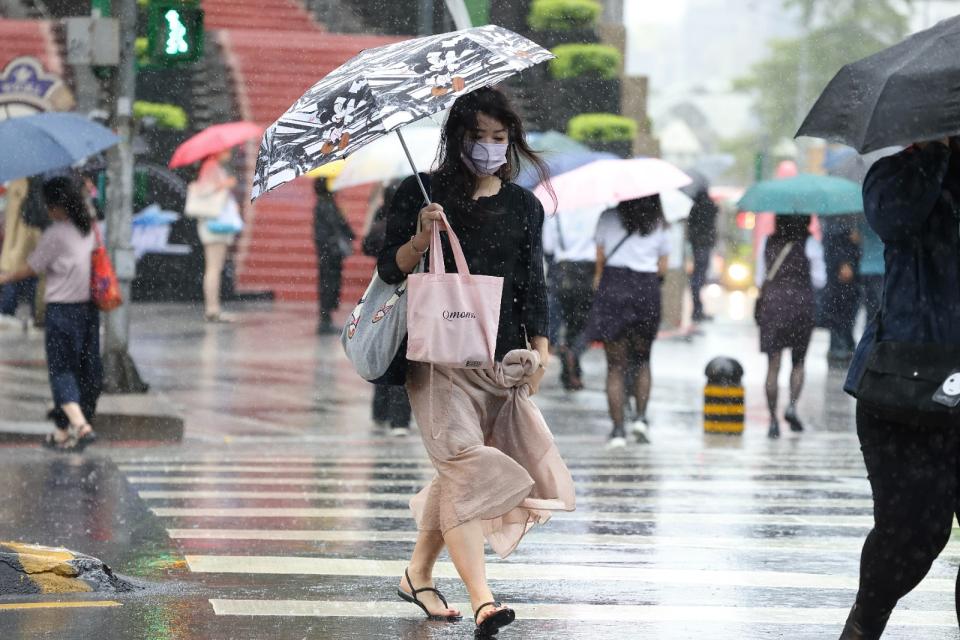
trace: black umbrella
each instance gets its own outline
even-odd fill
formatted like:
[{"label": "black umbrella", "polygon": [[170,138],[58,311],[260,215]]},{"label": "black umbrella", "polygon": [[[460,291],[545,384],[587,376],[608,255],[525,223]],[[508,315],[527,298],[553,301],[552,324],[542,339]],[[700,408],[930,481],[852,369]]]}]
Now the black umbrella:
[{"label": "black umbrella", "polygon": [[909,37],[896,45],[842,68],[824,90],[797,133],[847,144],[864,153],[895,145],[903,145],[960,134],[960,16],[956,16]]},{"label": "black umbrella", "polygon": [[405,125],[450,107],[459,95],[497,83],[529,67],[554,57],[551,53],[527,39],[501,27],[490,25],[404,41],[362,52],[332,72],[312,87],[264,133],[257,162],[252,194],[254,198],[327,163],[345,157],[365,145]]}]

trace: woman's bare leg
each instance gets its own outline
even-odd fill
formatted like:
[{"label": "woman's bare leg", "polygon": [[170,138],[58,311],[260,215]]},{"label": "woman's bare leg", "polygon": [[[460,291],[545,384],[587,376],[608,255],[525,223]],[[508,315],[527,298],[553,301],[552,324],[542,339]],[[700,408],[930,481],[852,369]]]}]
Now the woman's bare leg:
[{"label": "woman's bare leg", "polygon": [[204,270],[203,287],[205,315],[212,316],[220,313],[220,298],[221,274],[225,263],[228,245],[223,243],[204,244],[205,269]]},{"label": "woman's bare leg", "polygon": [[[444,546],[444,539],[439,531],[419,531],[415,546],[408,569],[412,585],[407,583],[406,577],[402,577],[400,583],[400,589],[410,594],[414,588],[434,587],[432,572],[435,564]],[[461,614],[458,609],[446,608],[434,592],[424,592],[416,596],[424,604],[432,615],[452,616]]]},{"label": "woman's bare leg", "polygon": [[[467,589],[471,599],[471,609],[475,612],[480,605],[495,600],[486,580],[484,548],[485,544],[480,520],[476,519],[445,532],[445,539],[452,561]],[[484,609],[480,614],[479,623],[498,610],[491,606]]]}]

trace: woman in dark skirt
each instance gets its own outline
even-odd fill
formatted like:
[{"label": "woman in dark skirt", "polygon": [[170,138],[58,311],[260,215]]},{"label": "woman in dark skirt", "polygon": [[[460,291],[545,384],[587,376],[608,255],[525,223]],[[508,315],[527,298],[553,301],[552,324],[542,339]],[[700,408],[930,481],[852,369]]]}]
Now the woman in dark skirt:
[{"label": "woman in dark skirt", "polygon": [[669,251],[669,238],[659,194],[620,203],[616,209],[605,212],[598,223],[597,231],[596,296],[586,330],[589,340],[603,342],[608,365],[607,380],[608,405],[613,427],[608,443],[609,449],[626,446],[625,412],[626,396],[626,373],[631,366],[636,370],[637,417],[631,422],[631,433],[639,443],[649,442],[646,409],[652,382],[649,362],[652,345],[659,329],[661,312],[660,280],[666,271]]},{"label": "woman in dark skirt", "polygon": [[825,285],[826,277],[822,246],[809,232],[810,216],[777,215],[775,232],[764,241],[758,253],[756,281],[762,292],[762,302],[757,314],[760,331],[760,350],[768,356],[766,391],[770,419],[769,438],[779,438],[780,430],[777,409],[779,387],[778,383],[782,352],[788,348],[791,352],[790,401],[784,415],[792,431],[801,432],[804,428],[798,417],[796,407],[804,382],[804,361],[815,324],[815,307],[814,288],[820,289]]}]

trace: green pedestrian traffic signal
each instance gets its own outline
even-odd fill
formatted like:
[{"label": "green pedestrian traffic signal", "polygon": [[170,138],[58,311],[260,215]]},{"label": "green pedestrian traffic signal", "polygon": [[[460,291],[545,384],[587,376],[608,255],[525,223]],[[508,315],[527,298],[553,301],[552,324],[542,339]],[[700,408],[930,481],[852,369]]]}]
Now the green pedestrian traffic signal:
[{"label": "green pedestrian traffic signal", "polygon": [[204,12],[195,2],[170,0],[165,2],[163,0],[151,2],[149,10],[148,29],[148,56],[151,64],[163,66],[172,66],[194,62],[202,57],[204,42]]}]

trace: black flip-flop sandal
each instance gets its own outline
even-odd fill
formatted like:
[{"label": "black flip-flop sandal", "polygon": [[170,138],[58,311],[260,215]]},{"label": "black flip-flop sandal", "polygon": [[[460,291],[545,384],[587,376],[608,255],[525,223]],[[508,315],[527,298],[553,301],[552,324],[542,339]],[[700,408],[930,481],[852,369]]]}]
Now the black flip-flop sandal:
[{"label": "black flip-flop sandal", "polygon": [[77,444],[77,439],[74,434],[70,433],[67,438],[62,441],[58,441],[53,433],[49,433],[44,439],[42,443],[43,447],[50,450],[64,452],[68,452],[76,450]]},{"label": "black flip-flop sandal", "polygon": [[516,615],[514,610],[507,607],[499,610],[485,618],[483,622],[477,622],[480,612],[485,608],[489,606],[496,608],[502,607],[502,603],[495,601],[491,601],[481,605],[475,610],[476,637],[480,638],[498,635],[499,629],[510,624],[515,621]]},{"label": "black flip-flop sandal", "polygon": [[405,601],[417,605],[426,615],[428,620],[433,621],[458,622],[462,619],[462,616],[443,616],[430,614],[426,606],[417,598],[417,594],[425,592],[432,592],[436,594],[445,607],[449,608],[448,602],[440,591],[433,587],[427,587],[418,589],[414,587],[408,573],[408,569],[405,569],[405,577],[408,585],[411,589],[412,593],[408,594],[401,588],[397,589],[398,596]]},{"label": "black flip-flop sandal", "polygon": [[[77,451],[81,451],[90,445],[97,441],[98,437],[96,433],[91,427],[89,431],[81,436],[75,436],[76,442],[72,449]],[[90,426],[88,423],[80,427],[77,432],[85,427]]]}]

